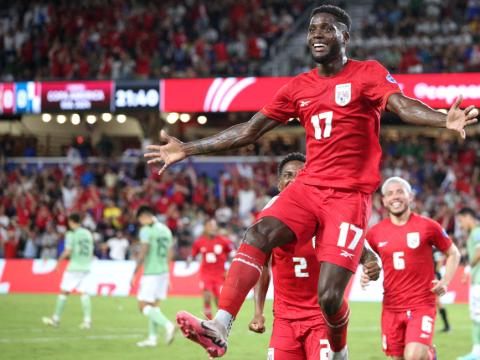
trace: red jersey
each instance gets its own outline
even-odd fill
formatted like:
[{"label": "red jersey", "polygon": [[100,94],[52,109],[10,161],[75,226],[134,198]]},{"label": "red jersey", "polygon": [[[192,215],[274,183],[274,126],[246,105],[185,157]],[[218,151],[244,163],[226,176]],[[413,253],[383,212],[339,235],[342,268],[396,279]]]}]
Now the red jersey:
[{"label": "red jersey", "polygon": [[435,306],[435,294],[431,292],[432,282],[435,278],[432,251],[432,245],[445,253],[453,243],[439,224],[431,219],[412,213],[407,223],[401,226],[394,225],[389,218],[383,220],[368,231],[366,238],[372,249],[380,255],[383,264],[384,274],[384,294],[383,305],[386,309],[394,311],[401,311],[430,306]]},{"label": "red jersey", "polygon": [[195,257],[201,252],[202,257],[200,269],[201,278],[214,278],[223,277],[225,272],[225,264],[231,251],[234,251],[234,244],[228,238],[216,235],[218,236],[211,238],[204,236],[199,237],[193,244],[192,249],[192,256]]},{"label": "red jersey", "polygon": [[296,178],[306,184],[328,187],[357,190],[368,193],[374,192],[380,183],[379,167],[381,156],[381,149],[379,141],[380,115],[390,95],[401,91],[397,83],[384,67],[375,61],[363,61],[349,60],[338,74],[328,77],[319,76],[317,68],[297,76],[279,90],[270,104],[265,106],[261,111],[267,117],[286,123],[292,118],[298,118],[306,132],[306,154],[307,160],[304,168]]},{"label": "red jersey", "polygon": [[272,252],[272,270],[274,290],[274,302],[273,306],[274,316],[280,318],[294,320],[315,317],[321,315],[321,311],[318,301],[317,292],[320,268],[315,252],[312,241],[298,241],[298,242],[287,244],[281,247],[274,248]]}]

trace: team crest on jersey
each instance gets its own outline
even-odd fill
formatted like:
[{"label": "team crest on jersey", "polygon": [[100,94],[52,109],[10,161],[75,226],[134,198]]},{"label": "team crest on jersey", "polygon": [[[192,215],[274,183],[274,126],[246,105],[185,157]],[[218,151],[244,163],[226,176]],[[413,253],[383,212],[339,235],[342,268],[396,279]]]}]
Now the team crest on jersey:
[{"label": "team crest on jersey", "polygon": [[214,245],[214,253],[218,255],[222,253],[223,248],[222,245],[218,244]]},{"label": "team crest on jersey", "polygon": [[336,85],[335,90],[335,101],[337,105],[344,106],[348,104],[351,100],[351,83],[348,83],[344,84],[340,84]]},{"label": "team crest on jersey", "polygon": [[417,248],[420,244],[420,234],[417,232],[413,233],[408,233],[407,236],[407,246],[412,249],[413,249]]}]

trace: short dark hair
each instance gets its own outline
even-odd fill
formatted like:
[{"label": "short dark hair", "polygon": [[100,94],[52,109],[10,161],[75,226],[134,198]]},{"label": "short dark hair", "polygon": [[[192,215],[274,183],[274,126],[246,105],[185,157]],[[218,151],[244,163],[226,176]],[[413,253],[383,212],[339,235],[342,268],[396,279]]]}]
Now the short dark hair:
[{"label": "short dark hair", "polygon": [[281,161],[278,166],[277,173],[278,171],[278,176],[280,176],[284,166],[289,162],[292,161],[299,161],[305,163],[306,161],[306,157],[303,153],[297,152],[293,152],[284,157]]},{"label": "short dark hair", "polygon": [[352,21],[350,16],[346,11],[339,7],[334,5],[321,5],[321,6],[314,8],[312,11],[310,18],[319,13],[327,13],[333,15],[337,20],[339,22],[345,25],[346,26],[348,31],[350,31]]},{"label": "short dark hair", "polygon": [[464,215],[462,216],[469,215],[473,217],[473,218],[477,218],[476,213],[472,208],[468,207],[463,207],[458,211],[458,215]]},{"label": "short dark hair", "polygon": [[69,220],[75,223],[79,224],[81,223],[81,219],[80,214],[76,213],[72,213],[68,216],[68,220]]},{"label": "short dark hair", "polygon": [[136,217],[139,218],[141,215],[146,214],[153,215],[155,214],[153,210],[150,206],[144,205],[143,205],[139,207],[136,213]]}]

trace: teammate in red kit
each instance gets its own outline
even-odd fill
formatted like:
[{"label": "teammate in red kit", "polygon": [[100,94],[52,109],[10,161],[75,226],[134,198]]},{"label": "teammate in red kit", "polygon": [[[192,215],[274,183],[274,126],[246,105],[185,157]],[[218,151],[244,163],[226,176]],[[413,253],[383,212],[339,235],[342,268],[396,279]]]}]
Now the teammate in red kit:
[{"label": "teammate in red kit", "polygon": [[[438,223],[429,218],[421,216],[411,211],[410,204],[413,198],[410,184],[402,178],[393,177],[386,180],[382,187],[383,203],[389,213],[388,217],[370,229],[365,237],[374,251],[380,255],[384,271],[384,293],[382,317],[382,344],[384,352],[393,359],[420,360],[435,359],[435,353],[432,347],[432,342],[436,310],[436,295],[441,296],[445,294],[447,287],[454,275],[460,260],[460,252]],[[446,255],[446,270],[442,279],[436,281],[432,250],[433,246]],[[364,285],[369,279],[362,279]]]},{"label": "teammate in red kit", "polygon": [[307,163],[295,181],[283,191],[278,200],[261,214],[261,219],[249,228],[228,272],[219,302],[219,309],[212,321],[203,321],[186,312],[178,312],[177,320],[184,335],[204,347],[211,357],[221,357],[227,350],[227,341],[232,323],[249,291],[257,282],[265,263],[273,248],[295,241],[305,241],[315,236],[317,260],[322,264],[318,287],[318,299],[328,326],[333,359],[348,359],[347,334],[349,307],[344,298],[344,291],[358,264],[363,246],[365,229],[371,208],[371,194],[380,183],[379,166],[382,151],[379,142],[380,115],[383,110],[395,112],[404,121],[414,124],[448,128],[457,131],[465,138],[465,126],[475,123],[478,112],[471,106],[464,110],[460,110],[461,97],[455,101],[447,114],[434,110],[417,100],[404,96],[394,78],[377,61],[357,61],[346,58],[346,49],[350,36],[351,19],[345,11],[335,6],[323,5],[313,10],[308,30],[307,41],[317,67],[309,72],[298,75],[279,90],[273,100],[247,122],[239,124],[205,139],[184,143],[162,131],[161,135],[164,145],[153,145],[146,147],[150,152],[145,154],[150,164],[163,163],[159,175],[169,166],[190,156],[239,148],[253,143],[268,131],[297,117],[306,132]]},{"label": "teammate in red kit", "polygon": [[217,222],[213,219],[209,219],[205,224],[204,235],[200,237],[193,243],[191,256],[194,258],[201,253],[200,280],[200,289],[201,287],[204,303],[204,313],[207,318],[211,320],[211,300],[213,296],[217,305],[221,287],[222,287],[225,279],[225,264],[228,259],[230,254],[234,249],[234,244],[226,237],[218,235]]},{"label": "teammate in red kit", "polygon": [[[268,351],[268,360],[328,360],[330,349],[328,338],[328,330],[319,305],[316,289],[319,276],[319,264],[316,258],[313,241],[298,241],[273,249],[270,263],[273,276],[274,292],[274,323]],[[254,292],[255,314],[249,325],[250,330],[262,334],[265,330],[264,304],[270,281],[270,271],[269,266],[264,266],[262,273]],[[297,174],[303,167],[306,159],[302,153],[290,153],[280,163],[278,169],[279,180],[278,188],[281,193],[295,178]],[[368,279],[377,280],[381,269],[377,262],[377,257],[369,250],[364,249],[361,261],[364,265],[364,273]],[[267,207],[277,200],[278,196],[271,200]]]}]

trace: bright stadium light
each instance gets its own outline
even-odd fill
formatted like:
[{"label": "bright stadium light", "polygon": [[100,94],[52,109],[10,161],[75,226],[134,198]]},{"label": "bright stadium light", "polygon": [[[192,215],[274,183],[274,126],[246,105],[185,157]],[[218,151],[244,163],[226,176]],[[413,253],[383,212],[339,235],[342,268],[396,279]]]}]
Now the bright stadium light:
[{"label": "bright stadium light", "polygon": [[72,124],[75,125],[79,125],[81,121],[80,115],[76,113],[75,113],[73,114],[72,114],[70,119]]},{"label": "bright stadium light", "polygon": [[87,123],[92,125],[97,121],[97,117],[94,115],[88,115],[86,118]]},{"label": "bright stadium light", "polygon": [[180,115],[180,121],[184,123],[188,122],[191,118],[190,114],[184,113]]},{"label": "bright stadium light", "polygon": [[202,125],[206,124],[207,120],[207,117],[203,115],[199,116],[198,115],[197,122],[201,125]]},{"label": "bright stadium light", "polygon": [[57,115],[56,119],[57,123],[62,124],[64,124],[65,123],[67,119],[65,115],[59,114],[61,115]]},{"label": "bright stadium light", "polygon": [[41,118],[43,122],[47,123],[51,121],[52,117],[51,114],[45,113],[43,114],[42,114]]},{"label": "bright stadium light", "polygon": [[122,124],[126,122],[127,118],[127,116],[123,114],[120,114],[116,116],[116,119],[118,123]]},{"label": "bright stadium light", "polygon": [[176,123],[176,122],[179,118],[179,114],[175,112],[171,112],[173,113],[169,113],[166,118],[167,123],[172,124]]},{"label": "bright stadium light", "polygon": [[101,116],[101,117],[104,122],[108,122],[112,120],[113,117],[111,113],[103,113]]}]

